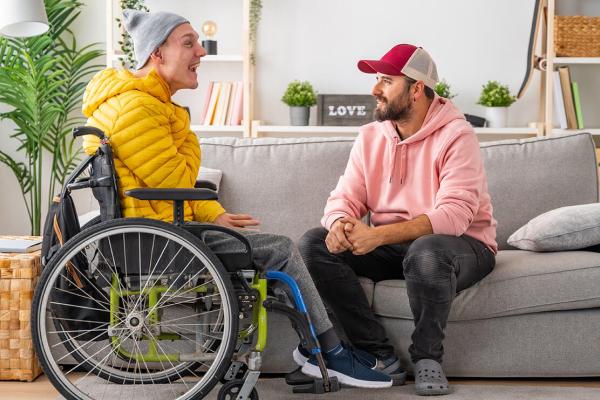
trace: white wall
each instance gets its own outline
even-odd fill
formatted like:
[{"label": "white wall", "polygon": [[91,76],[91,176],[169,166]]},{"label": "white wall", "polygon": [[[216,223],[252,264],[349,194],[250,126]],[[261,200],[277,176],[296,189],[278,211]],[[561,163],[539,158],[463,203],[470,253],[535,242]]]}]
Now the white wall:
[{"label": "white wall", "polygon": [[[263,11],[258,34],[256,80],[256,118],[271,124],[288,124],[288,109],[280,100],[288,82],[295,79],[309,80],[319,93],[370,93],[374,77],[358,72],[356,62],[363,58],[378,58],[395,44],[406,42],[420,45],[427,49],[437,63],[439,75],[451,83],[453,91],[459,94],[453,101],[465,112],[482,115],[483,110],[476,103],[482,84],[491,79],[508,84],[513,92],[517,91],[525,73],[527,46],[534,0],[401,0],[263,0]],[[239,54],[241,50],[241,0],[146,0],[151,10],[168,10],[187,16],[198,31],[205,20],[214,20],[218,25],[217,39],[220,54]],[[0,180],[4,188],[4,195],[0,197],[0,233],[24,234],[29,231],[26,214],[15,179],[7,168],[0,164]],[[209,79],[224,80],[241,78],[241,66],[233,64],[204,63],[200,69],[201,83],[199,90],[177,94],[176,100],[192,108],[192,122],[197,124],[206,83]],[[86,6],[74,27],[80,43],[101,42],[105,39],[105,0],[84,0]],[[584,117],[588,126],[600,126],[600,118],[595,111],[596,103],[595,95],[600,87],[600,66],[578,66],[573,68],[573,78],[581,83]],[[525,97],[510,108],[509,122],[511,126],[524,126],[537,119],[539,81],[537,73]],[[592,0],[558,1],[560,14],[600,15],[600,2]],[[14,153],[15,146],[8,137],[11,126],[7,123],[0,123],[0,149]],[[310,120],[314,123],[316,115],[314,109]],[[88,207],[88,199],[79,202]]]}]

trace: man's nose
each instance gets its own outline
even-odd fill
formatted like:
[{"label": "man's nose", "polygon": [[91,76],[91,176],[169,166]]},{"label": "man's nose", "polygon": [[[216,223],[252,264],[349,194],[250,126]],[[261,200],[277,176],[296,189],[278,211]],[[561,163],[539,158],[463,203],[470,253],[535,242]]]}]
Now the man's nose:
[{"label": "man's nose", "polygon": [[382,94],[382,92],[380,88],[378,83],[376,83],[373,87],[371,93],[374,96],[378,96]]},{"label": "man's nose", "polygon": [[207,53],[205,49],[200,45],[198,45],[199,51],[198,49],[197,56],[200,57],[204,57]]}]

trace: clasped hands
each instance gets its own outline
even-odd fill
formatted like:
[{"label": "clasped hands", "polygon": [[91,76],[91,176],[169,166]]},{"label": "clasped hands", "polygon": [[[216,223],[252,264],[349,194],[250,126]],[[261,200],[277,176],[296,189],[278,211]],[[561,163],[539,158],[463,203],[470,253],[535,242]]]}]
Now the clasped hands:
[{"label": "clasped hands", "polygon": [[329,232],[325,240],[326,245],[329,251],[334,254],[338,254],[346,251],[350,251],[355,255],[363,255],[372,251],[383,244],[382,239],[375,228],[369,226],[360,220],[352,217],[343,217],[338,219],[333,223]]}]

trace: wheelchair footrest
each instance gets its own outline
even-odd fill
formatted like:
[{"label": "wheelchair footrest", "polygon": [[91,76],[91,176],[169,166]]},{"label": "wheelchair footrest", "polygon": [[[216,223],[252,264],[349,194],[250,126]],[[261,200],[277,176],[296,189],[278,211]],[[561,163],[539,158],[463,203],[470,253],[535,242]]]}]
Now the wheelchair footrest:
[{"label": "wheelchair footrest", "polygon": [[285,380],[287,384],[292,386],[306,384],[312,384],[314,378],[306,375],[301,371],[301,367],[298,367],[297,369],[285,375]]},{"label": "wheelchair footrest", "polygon": [[324,380],[320,378],[314,378],[306,375],[301,372],[301,368],[300,367],[295,370],[287,374],[285,378],[287,384],[293,386],[293,393],[309,393],[320,394],[339,391],[341,387],[336,377],[329,377],[329,389],[327,392]]}]

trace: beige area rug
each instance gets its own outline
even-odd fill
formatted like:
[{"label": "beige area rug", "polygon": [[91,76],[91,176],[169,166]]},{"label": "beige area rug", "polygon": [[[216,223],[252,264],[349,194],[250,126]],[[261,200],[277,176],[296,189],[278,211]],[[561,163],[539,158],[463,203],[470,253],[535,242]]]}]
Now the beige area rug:
[{"label": "beige area rug", "polygon": [[[261,400],[290,400],[294,399],[313,400],[364,400],[368,399],[387,400],[423,400],[427,399],[454,400],[600,400],[600,388],[551,386],[549,382],[543,386],[538,386],[524,382],[517,385],[497,384],[491,383],[479,384],[451,383],[453,392],[447,396],[427,397],[417,396],[414,392],[414,385],[410,382],[405,386],[374,390],[344,388],[338,392],[318,395],[310,394],[292,394],[292,387],[287,385],[283,378],[264,378],[259,380],[258,391]],[[103,393],[95,400],[161,400],[173,398],[173,392],[177,392],[177,388],[170,385],[153,386],[151,390],[145,391],[130,399],[130,393],[121,385],[107,384],[95,377],[87,377],[85,384],[96,393]],[[209,400],[216,400],[220,385],[217,385],[205,399]]]}]

